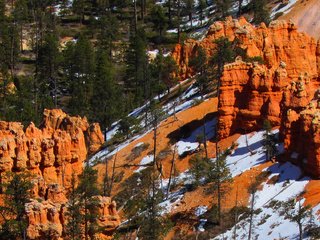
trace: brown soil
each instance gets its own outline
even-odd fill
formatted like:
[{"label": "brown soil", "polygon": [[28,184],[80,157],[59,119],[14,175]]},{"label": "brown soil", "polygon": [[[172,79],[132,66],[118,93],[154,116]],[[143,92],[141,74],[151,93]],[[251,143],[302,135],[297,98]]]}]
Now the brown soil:
[{"label": "brown soil", "polygon": [[320,1],[318,0],[299,0],[292,8],[290,12],[287,14],[280,17],[279,19],[291,20],[296,24],[297,24],[299,30],[305,32],[319,40],[320,34]]},{"label": "brown soil", "polygon": [[302,196],[306,199],[305,204],[306,205],[310,205],[314,207],[315,206],[319,204],[320,198],[320,180],[310,180],[305,189],[305,194]]}]

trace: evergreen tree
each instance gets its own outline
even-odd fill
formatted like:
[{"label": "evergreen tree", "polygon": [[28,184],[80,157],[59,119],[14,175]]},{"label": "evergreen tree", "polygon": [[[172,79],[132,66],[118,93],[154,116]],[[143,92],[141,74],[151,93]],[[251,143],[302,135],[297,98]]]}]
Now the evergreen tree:
[{"label": "evergreen tree", "polygon": [[110,127],[113,122],[121,115],[121,101],[118,101],[118,98],[121,94],[117,87],[115,83],[114,69],[107,53],[102,49],[98,49],[97,53],[96,68],[96,72],[94,78],[93,85],[94,85],[91,103],[92,107],[91,106],[92,111],[91,115],[94,116],[93,120],[97,121],[101,124],[102,128]]},{"label": "evergreen tree", "polygon": [[267,161],[273,158],[277,153],[276,140],[274,134],[271,133],[272,127],[270,121],[266,120],[264,120],[263,127],[264,131],[265,131],[263,135],[263,147],[266,153],[266,159]]},{"label": "evergreen tree", "polygon": [[74,14],[75,13],[79,16],[79,20],[81,24],[84,22],[85,18],[86,9],[91,8],[91,6],[92,2],[87,0],[74,0],[72,6]]},{"label": "evergreen tree", "polygon": [[201,93],[203,93],[206,88],[207,90],[207,86],[210,81],[210,75],[208,67],[208,58],[205,50],[200,46],[197,50],[197,54],[196,55],[190,62],[190,64],[193,68],[196,74],[197,85],[199,88]]},{"label": "evergreen tree", "polygon": [[280,212],[281,215],[284,215],[284,218],[287,219],[292,222],[296,223],[298,225],[299,233],[299,240],[301,240],[305,237],[303,237],[305,229],[313,215],[311,206],[309,205],[304,206],[301,202],[303,200],[293,198],[291,199],[290,199],[286,202],[277,202],[274,207],[275,210]]},{"label": "evergreen tree", "polygon": [[35,114],[34,104],[33,103],[34,95],[32,91],[34,82],[34,79],[29,77],[20,77],[16,79],[15,84],[16,90],[14,94],[8,95],[8,100],[10,107],[8,110],[6,121],[17,121],[21,122],[25,125],[29,124],[31,121],[35,122],[37,121],[37,117]]},{"label": "evergreen tree", "polygon": [[223,19],[229,15],[229,9],[231,8],[231,4],[232,4],[231,0],[215,0],[216,4],[216,9],[217,9],[216,13],[220,16],[219,17]]},{"label": "evergreen tree", "polygon": [[215,161],[214,162],[210,162],[210,167],[208,173],[208,182],[214,183],[212,185],[212,189],[215,194],[217,197],[217,214],[218,214],[217,218],[219,225],[221,224],[222,204],[222,202],[229,191],[229,184],[233,181],[232,176],[226,162],[227,152],[225,152],[221,155],[220,156],[219,151],[217,151],[217,156]]},{"label": "evergreen tree", "polygon": [[109,57],[111,60],[112,56],[112,50],[114,50],[114,42],[118,39],[119,35],[119,24],[117,18],[110,12],[108,12],[101,16],[101,17],[98,21],[98,32],[99,30],[98,39],[98,47],[104,50],[109,54]]},{"label": "evergreen tree", "polygon": [[210,169],[210,160],[207,158],[203,158],[199,155],[197,154],[191,158],[189,162],[190,164],[190,169],[189,171],[192,176],[194,180],[194,188],[202,184],[201,179],[204,183],[206,181],[207,173],[208,169]]},{"label": "evergreen tree", "polygon": [[71,185],[71,189],[68,197],[67,210],[66,216],[68,217],[68,221],[66,225],[65,235],[66,239],[75,240],[80,240],[81,238],[81,216],[79,196],[76,190],[76,179],[74,174],[72,174]]},{"label": "evergreen tree", "polygon": [[154,92],[160,94],[165,88],[168,92],[170,92],[170,88],[174,86],[177,82],[177,78],[176,78],[178,70],[178,67],[174,59],[170,56],[168,56],[164,57],[161,50],[160,51],[151,65],[151,73],[153,81],[152,84],[153,86],[151,90],[151,96]]},{"label": "evergreen tree", "polygon": [[3,191],[4,196],[4,200],[0,207],[0,211],[2,218],[2,224],[0,230],[0,239],[26,239],[26,230],[28,223],[26,216],[25,208],[25,204],[29,202],[31,197],[31,190],[33,186],[31,182],[31,178],[30,174],[23,172],[20,173],[12,173],[8,174],[9,183],[2,184],[1,188]]},{"label": "evergreen tree", "polygon": [[0,1],[0,43],[1,41],[0,48],[0,73],[1,77],[0,90],[1,91],[0,96],[0,101],[1,117],[7,118],[8,116],[9,105],[8,104],[9,87],[14,80],[14,71],[18,55],[19,49],[18,33],[17,32],[16,25],[12,16],[7,16],[6,12],[5,1]]},{"label": "evergreen tree", "polygon": [[127,65],[126,74],[126,78],[125,86],[126,90],[133,93],[135,106],[141,104],[144,100],[149,99],[150,93],[149,65],[147,53],[147,41],[144,29],[138,29],[136,34],[131,34],[130,39],[130,44],[127,52],[126,61]]},{"label": "evergreen tree", "polygon": [[81,221],[83,228],[82,233],[86,240],[89,239],[93,239],[93,237],[97,231],[96,221],[97,219],[97,212],[98,202],[94,197],[98,195],[99,191],[97,185],[97,171],[92,169],[88,164],[84,169],[83,172],[79,177],[80,181],[76,191],[79,197],[79,204],[81,215]]},{"label": "evergreen tree", "polygon": [[91,106],[91,102],[93,90],[93,80],[95,69],[95,62],[94,51],[92,46],[89,40],[85,37],[81,35],[78,40],[76,44],[69,44],[65,50],[64,73],[66,77],[66,85],[69,86],[69,90],[71,95],[71,99],[69,103],[69,109],[71,113],[84,116],[90,114]]},{"label": "evergreen tree", "polygon": [[[59,67],[61,60],[59,49],[59,45],[58,38],[55,34],[46,34],[43,45],[42,45],[39,50],[38,63],[39,61],[38,68],[38,77],[37,75],[39,86],[39,91],[41,98],[45,99],[50,95],[52,99],[52,102],[57,109],[58,101],[58,73]],[[46,100],[46,104],[42,107],[41,112],[44,108],[49,106]]]},{"label": "evergreen tree", "polygon": [[199,18],[200,17],[201,24],[202,26],[202,21],[204,20],[206,16],[205,9],[208,7],[207,2],[206,0],[200,0],[198,4],[198,7],[197,7],[200,14]]},{"label": "evergreen tree", "polygon": [[186,14],[189,16],[189,20],[191,25],[191,29],[193,26],[193,21],[192,17],[193,19],[194,4],[194,0],[183,0],[185,7]]},{"label": "evergreen tree", "polygon": [[216,79],[217,83],[217,93],[219,99],[220,85],[220,80],[222,76],[224,68],[225,63],[233,62],[235,57],[234,52],[232,48],[232,43],[226,38],[222,37],[216,40],[215,39],[216,49],[217,49],[209,61],[213,66],[213,78]]},{"label": "evergreen tree", "polygon": [[163,8],[161,5],[156,5],[152,8],[151,15],[151,20],[154,26],[154,29],[158,31],[160,37],[161,39],[163,35],[163,31],[167,28],[167,23],[168,21]]},{"label": "evergreen tree", "polygon": [[252,0],[251,3],[253,14],[254,12],[253,23],[258,24],[262,23],[263,22],[268,25],[270,21],[270,14],[268,10],[267,9],[266,4],[267,4],[266,0]]}]

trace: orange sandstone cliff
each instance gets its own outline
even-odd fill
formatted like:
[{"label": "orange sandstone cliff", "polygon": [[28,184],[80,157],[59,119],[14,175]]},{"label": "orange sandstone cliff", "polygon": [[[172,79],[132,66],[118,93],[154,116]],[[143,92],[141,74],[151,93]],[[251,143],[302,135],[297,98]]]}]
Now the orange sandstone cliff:
[{"label": "orange sandstone cliff", "polygon": [[[61,239],[62,232],[66,221],[65,211],[67,202],[66,193],[71,185],[71,180],[73,173],[76,176],[82,173],[87,156],[99,150],[104,140],[99,124],[95,123],[90,125],[86,118],[76,117],[71,117],[58,108],[53,110],[45,110],[43,121],[38,129],[32,122],[24,131],[23,124],[16,122],[8,122],[0,121],[0,179],[1,183],[6,182],[6,172],[18,172],[24,170],[31,172],[34,176],[33,181],[34,185],[33,192],[34,200],[27,204],[26,209],[29,223],[27,231],[27,235],[29,239],[44,239],[45,236],[51,239]],[[98,201],[100,205],[99,212],[100,215],[98,224],[104,229],[104,238],[108,239],[114,230],[119,225],[120,220],[116,210],[116,204],[107,197],[98,197]]]},{"label": "orange sandstone cliff", "polygon": [[227,137],[236,132],[245,132],[260,129],[264,119],[269,119],[274,126],[282,126],[280,133],[285,143],[285,147],[288,151],[288,156],[297,155],[305,167],[306,171],[317,177],[320,177],[320,155],[318,119],[319,115],[319,108],[314,107],[318,98],[317,91],[320,86],[320,42],[304,33],[299,32],[293,23],[284,20],[271,22],[268,28],[264,23],[256,27],[247,22],[243,17],[238,20],[227,18],[226,20],[214,23],[209,29],[205,38],[200,41],[188,40],[182,45],[176,45],[172,55],[180,65],[180,78],[191,77],[195,73],[188,65],[190,60],[196,53],[199,46],[203,47],[209,56],[215,52],[215,40],[221,37],[225,37],[244,50],[249,57],[261,57],[264,64],[244,62],[239,56],[234,63],[225,65],[220,87],[219,104],[218,134],[220,139]]}]

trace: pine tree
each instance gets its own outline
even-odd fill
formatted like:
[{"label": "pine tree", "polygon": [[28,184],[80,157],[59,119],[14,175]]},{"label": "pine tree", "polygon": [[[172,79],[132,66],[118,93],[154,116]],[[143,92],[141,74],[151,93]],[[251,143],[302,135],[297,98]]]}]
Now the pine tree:
[{"label": "pine tree", "polygon": [[147,50],[147,41],[145,31],[139,28],[135,34],[131,34],[130,39],[130,44],[127,52],[126,61],[127,65],[125,85],[126,91],[133,93],[135,106],[141,104],[144,100],[149,99],[150,94],[150,90],[149,65],[147,53],[146,48]]},{"label": "pine tree", "polygon": [[213,78],[216,79],[217,83],[217,95],[219,99],[220,87],[220,80],[222,76],[224,68],[224,65],[227,63],[233,62],[235,57],[234,52],[232,48],[232,43],[226,38],[222,37],[214,41],[216,45],[216,51],[209,61],[213,66]]},{"label": "pine tree", "polygon": [[208,62],[208,58],[205,50],[201,47],[200,46],[197,50],[197,54],[196,55],[190,62],[190,66],[192,66],[192,67],[197,75],[196,74],[196,78],[197,82],[196,83],[200,90],[203,96],[204,91],[207,87],[207,86],[210,81],[210,76]]},{"label": "pine tree", "polygon": [[28,224],[26,216],[25,208],[25,204],[29,202],[31,198],[31,190],[33,186],[31,182],[31,174],[24,172],[19,173],[12,173],[8,174],[8,183],[0,185],[2,190],[3,190],[4,198],[3,204],[0,208],[0,212],[3,219],[2,225],[0,231],[0,239],[25,239],[26,235],[26,229]]},{"label": "pine tree", "polygon": [[267,161],[273,158],[277,153],[276,140],[274,134],[271,133],[272,127],[270,121],[266,120],[264,120],[263,125],[264,132],[263,137],[263,148],[265,151],[266,155],[266,159]]},{"label": "pine tree", "polygon": [[152,62],[151,67],[151,73],[153,80],[151,92],[151,96],[154,93],[158,93],[158,96],[165,88],[169,94],[170,88],[174,86],[177,82],[177,78],[176,78],[178,70],[177,64],[176,63],[174,59],[170,56],[168,56],[164,57],[161,50],[160,51],[155,60]]},{"label": "pine tree", "polygon": [[210,166],[207,179],[208,179],[208,181],[212,183],[212,189],[218,199],[217,200],[217,207],[218,213],[217,211],[218,216],[217,217],[219,225],[221,224],[222,204],[222,202],[228,193],[230,189],[229,188],[229,184],[233,181],[232,176],[226,162],[227,152],[224,152],[224,153],[220,155],[218,150],[217,154],[218,153],[215,161],[214,162],[210,162]]},{"label": "pine tree", "polygon": [[290,199],[286,202],[279,202],[276,204],[277,208],[276,210],[280,211],[280,214],[285,216],[283,217],[288,220],[295,223],[298,225],[299,233],[299,240],[303,240],[304,230],[305,228],[309,219],[311,219],[313,215],[311,206],[309,205],[304,206],[301,199],[297,199],[293,198],[294,199]]},{"label": "pine tree", "polygon": [[189,162],[190,166],[190,167],[189,171],[194,180],[194,187],[201,185],[203,180],[207,180],[207,172],[209,168],[210,170],[210,161],[208,158],[204,158],[197,154],[191,158]]},{"label": "pine tree", "polygon": [[88,164],[84,169],[82,174],[79,177],[80,181],[76,191],[79,197],[79,204],[81,215],[81,222],[83,226],[82,233],[86,240],[90,238],[91,240],[97,231],[96,223],[97,217],[97,212],[98,202],[94,197],[98,195],[99,191],[97,185],[97,171],[92,169]]},{"label": "pine tree", "polygon": [[198,4],[198,7],[197,7],[200,14],[199,18],[200,16],[201,26],[202,24],[202,23],[206,16],[205,10],[207,7],[208,6],[206,1],[204,0],[200,0]]},{"label": "pine tree", "polygon": [[[59,87],[58,85],[59,81],[58,78],[58,74],[59,66],[61,62],[61,58],[59,50],[59,41],[57,35],[53,34],[46,34],[43,45],[39,48],[38,65],[38,76],[37,76],[39,84],[40,96],[45,99],[49,96],[51,96],[53,105],[57,108],[58,102],[58,91]],[[46,107],[46,103],[41,110],[41,111]]]},{"label": "pine tree", "polygon": [[167,28],[168,21],[163,8],[161,5],[156,5],[152,8],[151,15],[151,20],[154,26],[154,29],[158,31],[160,39],[160,41],[163,35],[163,31]]},{"label": "pine tree", "polygon": [[93,90],[93,80],[95,69],[95,60],[94,51],[92,46],[89,40],[85,37],[81,35],[78,40],[76,44],[69,44],[65,50],[64,55],[64,73],[66,77],[65,81],[65,85],[69,87],[69,90],[71,95],[71,99],[68,106],[71,113],[74,114],[85,116],[90,114],[91,106],[91,102]]},{"label": "pine tree", "polygon": [[216,4],[216,9],[217,9],[216,13],[223,19],[229,15],[229,9],[231,8],[231,4],[232,4],[231,0],[215,0]]},{"label": "pine tree", "polygon": [[114,69],[112,65],[111,61],[107,52],[102,49],[98,49],[96,54],[97,58],[96,63],[96,68],[93,80],[93,85],[94,87],[92,91],[91,106],[92,111],[91,112],[94,121],[98,121],[101,125],[103,129],[110,126],[117,118],[121,116],[122,102],[118,101],[118,97],[122,95],[115,83]]},{"label": "pine tree", "polygon": [[13,12],[13,16],[19,27],[20,47],[20,51],[23,51],[23,30],[24,26],[27,22],[29,16],[28,9],[28,5],[27,0],[19,0],[15,1],[15,7]]},{"label": "pine tree", "polygon": [[109,54],[110,61],[112,57],[112,52],[114,49],[114,43],[119,37],[119,24],[117,18],[110,12],[108,12],[101,16],[101,17],[98,21],[98,45],[101,51],[101,48]]},{"label": "pine tree", "polygon": [[268,25],[270,21],[270,15],[268,10],[267,9],[266,4],[267,4],[266,0],[252,0],[250,4],[252,5],[252,9],[254,14],[253,21],[253,23],[258,24],[262,23],[263,22]]},{"label": "pine tree", "polygon": [[191,29],[193,26],[193,18],[194,4],[194,0],[183,0],[184,2],[186,13],[189,17],[190,25],[191,23]]},{"label": "pine tree", "polygon": [[66,216],[68,217],[68,221],[66,225],[65,233],[64,233],[66,238],[72,240],[80,240],[81,238],[81,216],[79,196],[76,190],[76,178],[73,172],[71,182],[71,189],[68,197],[67,210]]}]

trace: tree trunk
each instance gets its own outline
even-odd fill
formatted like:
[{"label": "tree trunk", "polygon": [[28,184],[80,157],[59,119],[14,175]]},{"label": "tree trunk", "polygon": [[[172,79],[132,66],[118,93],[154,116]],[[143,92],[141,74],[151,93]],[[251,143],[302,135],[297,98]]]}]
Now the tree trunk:
[{"label": "tree trunk", "polygon": [[178,32],[177,30],[178,36],[178,41],[179,45],[181,41],[181,31],[180,24],[181,18],[180,20],[181,16],[180,17],[181,13],[181,3],[180,1],[182,0],[178,0],[178,24],[177,22],[178,26],[177,25]]},{"label": "tree trunk", "polygon": [[237,230],[238,216],[238,212],[237,208],[238,204],[238,186],[237,188],[236,194],[235,205],[235,210],[234,223],[235,221],[234,225],[233,238],[233,240],[236,240],[237,236],[236,232]]},{"label": "tree trunk", "polygon": [[115,155],[115,156],[112,169],[111,181],[109,187],[108,196],[111,197],[112,190],[115,176],[115,170],[116,166],[117,156],[118,150]]},{"label": "tree trunk", "polygon": [[144,19],[144,7],[145,9],[144,4],[145,3],[144,0],[140,0],[140,6],[141,4],[140,8],[141,7],[140,11],[142,12],[140,13],[141,15],[142,22]]},{"label": "tree trunk", "polygon": [[238,10],[238,17],[240,17],[242,12],[242,4],[243,0],[238,0],[238,5],[239,3]]},{"label": "tree trunk", "polygon": [[205,115],[203,118],[203,140],[205,151],[205,155],[207,159],[208,157],[207,145],[206,130],[206,126]]},{"label": "tree trunk", "polygon": [[170,170],[170,173],[168,185],[166,197],[167,200],[169,195],[171,182],[174,168],[175,160],[176,145],[174,146],[173,155],[172,162]]},{"label": "tree trunk", "polygon": [[172,24],[172,13],[171,4],[171,0],[168,0],[168,8],[169,22],[170,27]]},{"label": "tree trunk", "polygon": [[255,196],[255,192],[254,190],[251,194],[251,201],[250,208],[250,212],[249,227],[248,240],[251,240],[252,234],[253,222],[254,208]]},{"label": "tree trunk", "polygon": [[136,1],[138,0],[134,0],[134,20],[135,34],[137,31],[137,20],[138,22],[137,17],[137,6]]}]

